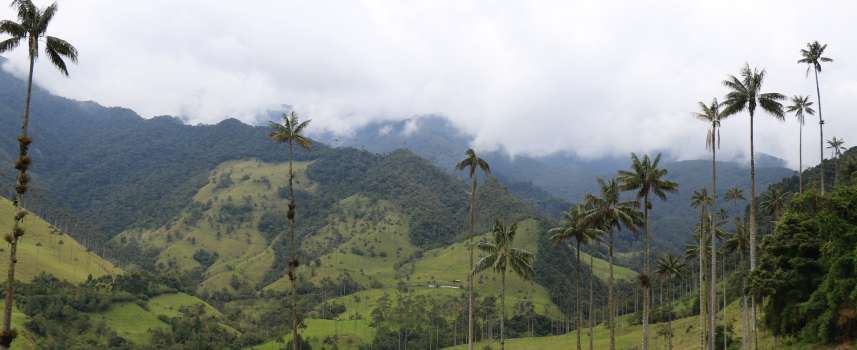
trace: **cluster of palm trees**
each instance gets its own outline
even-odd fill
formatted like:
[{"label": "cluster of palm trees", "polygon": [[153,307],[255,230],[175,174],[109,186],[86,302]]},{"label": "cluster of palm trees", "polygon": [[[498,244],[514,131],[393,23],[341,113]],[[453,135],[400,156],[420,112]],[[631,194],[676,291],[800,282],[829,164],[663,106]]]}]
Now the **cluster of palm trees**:
[{"label": "cluster of palm trees", "polygon": [[13,204],[15,208],[12,231],[4,237],[10,247],[9,263],[4,304],[2,329],[0,329],[0,349],[9,349],[17,334],[15,330],[11,328],[13,299],[18,242],[25,233],[22,223],[27,213],[23,205],[24,196],[27,191],[30,178],[28,170],[32,162],[29,153],[29,147],[33,141],[28,135],[33,76],[35,63],[39,56],[40,44],[44,46],[44,52],[55,67],[68,77],[66,59],[76,64],[78,56],[76,48],[64,40],[47,34],[47,30],[58,9],[56,2],[44,9],[36,7],[31,0],[13,0],[11,4],[17,15],[17,21],[9,20],[0,20],[0,33],[11,37],[0,42],[0,53],[5,53],[25,43],[28,50],[29,66],[26,97],[24,105],[21,132],[17,139],[19,151],[15,166],[17,173],[14,191]]}]

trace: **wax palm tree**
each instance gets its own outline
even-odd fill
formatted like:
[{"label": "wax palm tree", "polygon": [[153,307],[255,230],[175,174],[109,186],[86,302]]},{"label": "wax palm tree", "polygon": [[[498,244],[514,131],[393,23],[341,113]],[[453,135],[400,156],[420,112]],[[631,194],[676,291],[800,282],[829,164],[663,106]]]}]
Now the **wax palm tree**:
[{"label": "wax palm tree", "polygon": [[745,255],[749,248],[749,229],[746,221],[736,217],[735,222],[736,232],[728,236],[726,240],[723,248],[729,251],[737,251],[739,259],[739,274],[741,279],[742,329],[743,327],[742,344],[742,348],[747,348],[749,345],[749,324],[748,305],[746,292],[747,284],[747,264]]},{"label": "wax palm tree", "polygon": [[604,180],[599,177],[598,181],[600,192],[598,196],[590,194],[586,196],[587,205],[590,209],[584,220],[588,224],[597,227],[608,234],[608,259],[609,267],[608,290],[608,321],[610,337],[610,350],[615,350],[614,293],[615,282],[613,271],[614,231],[619,230],[623,227],[631,231],[636,231],[642,219],[641,214],[637,209],[638,203],[634,201],[621,201],[621,194],[619,185],[616,179]]},{"label": "wax palm tree", "polygon": [[493,242],[488,242],[484,241],[479,243],[478,248],[487,255],[481,258],[474,268],[474,273],[476,273],[491,269],[501,274],[501,285],[500,294],[501,304],[500,311],[501,315],[500,320],[500,350],[504,350],[505,340],[504,330],[505,316],[505,296],[506,274],[509,271],[524,279],[529,279],[533,274],[533,261],[534,255],[528,251],[512,247],[513,242],[516,234],[517,224],[513,224],[507,227],[497,220],[492,231],[493,235]]},{"label": "wax palm tree", "polygon": [[799,124],[799,193],[802,193],[803,188],[802,173],[802,130],[805,123],[805,115],[814,116],[816,111],[812,108],[813,102],[809,101],[809,96],[798,96],[796,95],[791,98],[792,104],[787,107],[787,112],[794,114]]},{"label": "wax palm tree", "polygon": [[656,272],[661,279],[666,282],[667,288],[667,294],[669,298],[667,301],[668,309],[667,307],[668,319],[667,325],[668,333],[668,349],[672,350],[672,329],[671,325],[672,317],[672,300],[669,286],[674,278],[682,274],[685,266],[681,259],[673,255],[667,255],[660,258],[658,261]]},{"label": "wax palm tree", "polygon": [[[811,69],[814,73],[817,93],[820,140],[820,163],[821,195],[825,193],[824,157],[823,150],[824,149],[823,142],[824,141],[823,130],[824,121],[822,116],[820,90],[818,75],[822,70],[822,63],[833,62],[833,59],[823,56],[825,50],[827,46],[826,44],[822,45],[817,41],[808,43],[806,48],[801,50],[801,58],[798,63],[803,64],[807,64],[807,68],[806,75],[808,75]],[[753,263],[751,259],[751,264]]]},{"label": "wax palm tree", "polygon": [[[757,106],[777,119],[783,121],[784,117],[783,105],[779,102],[785,99],[784,95],[777,93],[761,93],[762,87],[766,74],[765,70],[751,69],[748,63],[740,73],[741,79],[732,75],[722,83],[730,90],[727,94],[724,103],[726,107],[721,113],[728,116],[746,110],[750,115],[750,162],[751,184],[750,207],[749,219],[750,225],[750,271],[755,270],[756,261],[756,179],[754,139],[754,117]],[[755,297],[752,301],[753,307],[753,331],[755,336],[756,324]]]},{"label": "wax palm tree", "polygon": [[[485,174],[490,174],[490,167],[488,163],[477,155],[473,149],[468,149],[465,153],[465,158],[456,165],[456,169],[460,171],[467,170],[472,183],[470,195],[470,223],[468,244],[469,254],[469,268],[472,273],[474,266],[474,253],[473,238],[475,234],[477,181],[477,171],[480,170]],[[467,278],[468,290],[468,349],[473,350],[474,344],[474,306],[473,283],[473,277],[471,272]]]},{"label": "wax palm tree", "polygon": [[651,240],[649,226],[649,210],[653,207],[649,197],[653,195],[665,201],[668,193],[676,191],[678,187],[677,183],[665,179],[668,171],[658,167],[662,155],[658,154],[653,160],[647,154],[640,158],[632,152],[631,156],[632,164],[630,170],[620,170],[618,177],[622,191],[635,191],[637,200],[642,202],[643,209],[645,250],[644,255],[645,271],[641,276],[641,283],[643,287],[643,329],[642,350],[648,350],[648,325],[651,303],[649,291],[650,287],[651,265],[650,259],[651,253]]},{"label": "wax palm tree", "polygon": [[[717,99],[713,99],[709,106],[699,101],[700,111],[695,114],[696,118],[710,124],[710,128],[706,134],[706,148],[712,151],[712,183],[711,204],[709,209],[709,213],[715,212],[717,205],[717,183],[716,156],[720,143],[719,129],[722,121],[726,117],[720,114],[720,106]],[[717,240],[711,239],[711,286],[712,290],[716,290],[716,267],[717,269],[716,244]],[[711,293],[711,297],[709,301],[711,311],[709,328],[715,329],[714,321],[716,312],[716,293]],[[714,226],[712,225],[712,235],[714,235]],[[709,347],[713,347],[713,342]]]},{"label": "wax palm tree", "polygon": [[580,300],[581,263],[580,254],[581,244],[587,244],[597,238],[599,231],[585,222],[586,208],[582,205],[575,205],[572,209],[564,213],[562,222],[560,226],[550,229],[551,239],[555,244],[560,244],[564,241],[570,239],[575,239],[577,264],[576,269],[577,276],[576,279],[576,310],[577,350],[582,349],[581,337],[582,319],[582,312]]},{"label": "wax palm tree", "polygon": [[[269,123],[272,130],[268,136],[275,142],[280,143],[286,143],[288,147],[289,169],[289,181],[288,185],[289,199],[287,216],[289,224],[289,238],[290,256],[288,260],[288,277],[291,285],[292,313],[292,339],[300,339],[298,333],[299,320],[298,317],[298,297],[296,279],[296,270],[299,265],[297,253],[295,237],[296,224],[295,218],[296,214],[296,205],[293,186],[294,173],[293,169],[294,147],[296,145],[306,150],[310,150],[312,146],[312,142],[302,134],[308,126],[311,120],[301,122],[297,113],[293,111],[287,114],[283,113],[283,124],[273,122]],[[293,341],[293,350],[299,350],[299,341]]]},{"label": "wax palm tree", "polygon": [[834,159],[834,186],[836,186],[838,182],[838,174],[839,170],[838,165],[842,152],[846,150],[846,147],[844,147],[845,140],[834,137],[827,141],[827,148],[831,149],[832,159]]},{"label": "wax palm tree", "polygon": [[10,254],[2,328],[0,332],[0,349],[8,349],[17,334],[11,328],[11,322],[18,241],[24,233],[22,226],[26,211],[23,207],[24,195],[27,191],[30,178],[27,170],[31,164],[31,159],[28,154],[29,147],[32,141],[28,134],[34,65],[39,56],[40,45],[44,43],[44,52],[52,63],[63,75],[68,76],[66,60],[77,63],[78,53],[75,47],[62,39],[46,34],[51,21],[58,11],[58,5],[54,3],[43,9],[38,8],[29,0],[13,0],[11,4],[17,14],[17,21],[7,20],[0,21],[0,33],[12,36],[0,42],[0,54],[14,49],[23,42],[27,44],[29,63],[27,90],[22,121],[21,132],[17,139],[19,146],[19,153],[15,165],[17,172],[14,201],[15,211],[12,232],[4,237],[10,245]]},{"label": "wax palm tree", "polygon": [[762,209],[765,214],[771,216],[774,221],[778,220],[784,211],[790,197],[790,193],[786,192],[780,186],[775,186],[763,194],[760,201],[760,209]]},{"label": "wax palm tree", "polygon": [[691,206],[699,209],[699,222],[696,226],[698,231],[696,237],[699,242],[695,251],[698,257],[698,280],[699,286],[698,290],[699,296],[700,313],[699,317],[700,333],[700,348],[704,348],[706,336],[709,332],[706,326],[705,306],[706,294],[705,277],[706,255],[705,251],[706,241],[705,229],[707,226],[707,220],[706,215],[707,207],[711,200],[705,187],[694,192],[691,198]]}]

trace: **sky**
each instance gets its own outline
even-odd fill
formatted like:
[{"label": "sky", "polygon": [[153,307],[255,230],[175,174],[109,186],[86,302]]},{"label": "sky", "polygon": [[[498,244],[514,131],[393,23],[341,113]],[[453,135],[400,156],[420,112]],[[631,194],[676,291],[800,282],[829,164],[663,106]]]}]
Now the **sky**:
[{"label": "sky", "polygon": [[[815,96],[814,80],[805,76],[806,67],[797,63],[800,49],[813,39],[829,44],[826,55],[835,59],[820,74],[826,137],[841,136],[849,146],[857,143],[857,117],[848,108],[857,98],[857,48],[855,44],[857,1],[611,1],[478,1],[456,0],[406,1],[318,1],[94,0],[59,0],[59,11],[48,32],[72,42],[80,52],[80,61],[65,79],[42,58],[37,66],[35,82],[60,96],[132,108],[143,116],[176,115],[192,123],[215,123],[230,116],[252,124],[267,112],[289,106],[313,121],[312,131],[345,134],[373,120],[399,120],[427,114],[445,115],[458,127],[475,136],[474,146],[487,151],[501,146],[512,153],[537,155],[563,151],[590,158],[664,149],[680,159],[704,158],[706,124],[691,117],[698,103],[726,94],[721,82],[747,63],[768,71],[764,91]],[[784,158],[797,168],[799,127],[792,115],[783,123],[760,112],[756,119],[756,150]],[[722,124],[722,157],[742,160],[749,154],[749,117],[739,113]],[[811,165],[819,160],[818,118],[809,118],[804,130],[804,163]],[[25,51],[19,48],[2,68],[22,77],[26,74]],[[0,5],[0,18],[13,18],[12,9]]]}]

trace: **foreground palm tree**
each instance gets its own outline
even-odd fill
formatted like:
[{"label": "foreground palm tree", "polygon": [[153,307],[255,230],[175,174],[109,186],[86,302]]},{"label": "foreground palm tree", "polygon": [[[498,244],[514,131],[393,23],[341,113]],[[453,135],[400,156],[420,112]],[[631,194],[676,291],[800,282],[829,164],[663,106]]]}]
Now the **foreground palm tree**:
[{"label": "foreground palm tree", "polygon": [[[741,79],[731,76],[722,83],[730,90],[727,94],[724,103],[726,107],[722,114],[728,116],[746,110],[750,117],[750,159],[751,187],[749,221],[750,225],[750,272],[754,271],[756,266],[756,180],[754,140],[754,117],[757,106],[767,112],[780,121],[784,120],[783,105],[779,102],[785,99],[784,95],[777,93],[762,93],[761,90],[766,74],[765,70],[751,69],[748,63],[740,73]],[[754,338],[756,330],[756,320],[755,297],[752,301],[752,326]]]},{"label": "foreground palm tree", "polygon": [[705,273],[706,260],[705,257],[705,236],[707,219],[706,218],[707,206],[710,201],[706,187],[699,190],[696,190],[691,198],[691,206],[695,208],[699,208],[698,240],[698,244],[696,248],[696,253],[698,257],[698,280],[699,286],[698,290],[699,296],[699,306],[700,310],[699,319],[700,335],[699,339],[700,343],[700,348],[704,348],[706,343],[706,335],[710,332],[706,329],[705,302],[706,298]]},{"label": "foreground palm tree", "polygon": [[498,220],[495,224],[493,230],[493,242],[480,242],[478,248],[487,255],[481,258],[474,268],[473,273],[476,273],[491,269],[501,274],[501,282],[500,297],[501,301],[500,312],[500,350],[505,350],[505,341],[504,330],[505,318],[505,296],[506,274],[509,270],[513,273],[524,279],[529,279],[533,274],[533,261],[534,255],[528,251],[512,247],[517,228],[517,223],[507,227]]},{"label": "foreground palm tree", "polygon": [[[701,111],[695,114],[696,118],[708,123],[712,126],[708,131],[706,137],[706,148],[712,151],[712,183],[711,204],[709,210],[709,216],[711,217],[717,206],[717,187],[716,152],[720,144],[719,130],[722,120],[726,118],[720,114],[720,106],[716,98],[712,102],[709,106],[699,101]],[[716,291],[716,267],[717,269],[716,239],[711,239],[711,277],[710,282],[712,291]],[[709,299],[709,310],[711,310],[709,318],[709,329],[715,329],[716,302],[716,293],[712,292]],[[714,224],[711,227],[711,236],[715,236],[714,229]],[[708,347],[713,348],[713,336]]]},{"label": "foreground palm tree", "polygon": [[49,24],[59,9],[55,3],[43,9],[38,8],[29,0],[12,0],[12,7],[16,10],[18,22],[7,20],[0,21],[0,33],[12,36],[0,42],[0,53],[4,53],[18,47],[23,41],[27,44],[29,63],[27,90],[22,122],[21,133],[18,137],[19,153],[15,165],[17,172],[14,201],[15,211],[12,232],[4,237],[10,245],[10,256],[6,288],[2,330],[0,330],[0,349],[9,349],[17,333],[11,328],[11,322],[13,299],[13,288],[17,258],[18,241],[24,233],[22,225],[26,212],[23,206],[24,195],[27,191],[30,178],[28,172],[31,160],[27,152],[32,141],[28,135],[34,66],[39,54],[39,46],[44,41],[44,51],[54,66],[64,75],[68,76],[66,60],[76,63],[78,55],[76,48],[64,40],[46,34]]},{"label": "foreground palm tree", "polygon": [[490,166],[486,161],[478,157],[476,153],[473,149],[468,149],[465,153],[465,158],[456,165],[456,169],[460,171],[467,170],[472,183],[470,195],[470,222],[468,246],[469,252],[469,273],[467,277],[468,291],[468,349],[473,350],[474,346],[474,309],[473,278],[472,273],[474,266],[474,251],[473,238],[475,234],[475,224],[476,218],[475,214],[477,186],[477,170],[481,170],[485,174],[490,174]]},{"label": "foreground palm tree", "polygon": [[662,256],[658,261],[657,269],[656,271],[661,280],[666,282],[667,286],[667,292],[668,298],[667,302],[668,308],[668,321],[667,325],[668,333],[667,331],[668,339],[668,350],[672,350],[672,329],[671,325],[672,317],[672,300],[670,290],[670,285],[672,281],[676,276],[680,276],[683,272],[685,265],[678,257],[671,255]]},{"label": "foreground palm tree", "polygon": [[615,310],[614,289],[615,285],[613,265],[614,249],[614,231],[619,230],[623,227],[631,231],[636,231],[642,220],[641,213],[637,210],[638,202],[634,201],[622,201],[620,188],[616,179],[604,180],[599,177],[600,196],[587,194],[587,205],[590,209],[585,218],[587,224],[600,229],[608,235],[609,276],[608,281],[608,324],[610,336],[610,350],[615,350]]},{"label": "foreground palm tree", "polygon": [[831,155],[832,159],[836,160],[834,163],[834,188],[838,182],[838,174],[839,170],[838,165],[838,161],[842,154],[846,149],[844,140],[834,137],[827,141],[827,148],[831,150]]},{"label": "foreground palm tree", "polygon": [[586,208],[581,205],[577,205],[564,214],[561,226],[553,228],[549,231],[551,234],[551,239],[556,245],[568,239],[574,239],[576,246],[576,258],[577,262],[576,271],[576,313],[577,347],[578,350],[582,349],[581,337],[582,319],[582,312],[580,300],[581,263],[580,252],[581,244],[586,244],[598,237],[598,231],[585,223]]},{"label": "foreground palm tree", "polygon": [[270,125],[272,129],[270,133],[270,138],[277,143],[287,143],[288,147],[289,169],[289,199],[287,216],[289,223],[289,236],[290,256],[288,262],[288,277],[291,285],[292,313],[292,338],[293,350],[299,350],[299,342],[298,329],[299,322],[298,315],[298,298],[296,280],[296,269],[299,265],[297,254],[295,237],[296,221],[295,223],[296,205],[293,188],[293,180],[294,176],[293,167],[293,161],[294,157],[293,152],[295,143],[296,144],[306,150],[310,150],[312,145],[311,141],[307,138],[303,136],[303,132],[309,124],[310,120],[300,122],[297,113],[293,111],[288,114],[283,114],[283,124],[271,122]]},{"label": "foreground palm tree", "polygon": [[[820,138],[820,162],[819,166],[821,171],[821,194],[825,194],[825,181],[823,159],[824,161],[823,147],[824,138],[823,133],[823,127],[824,121],[822,116],[820,90],[818,75],[822,70],[822,63],[832,62],[833,59],[823,56],[825,50],[827,46],[826,44],[822,45],[817,41],[807,43],[806,49],[801,49],[801,59],[797,62],[808,65],[806,73],[807,77],[811,69],[814,72],[817,94]],[[751,257],[751,265],[753,259]]]},{"label": "foreground palm tree", "polygon": [[650,278],[652,274],[651,267],[651,239],[649,225],[649,210],[653,207],[649,196],[654,195],[662,200],[666,200],[667,193],[676,191],[678,187],[676,183],[665,179],[668,170],[659,168],[660,153],[653,159],[646,155],[641,159],[633,152],[631,156],[632,163],[630,171],[626,170],[620,170],[618,178],[624,191],[635,191],[637,200],[642,200],[644,225],[645,252],[644,263],[645,272],[639,277],[643,288],[643,308],[642,325],[643,329],[642,350],[648,350],[648,323],[651,310],[650,290],[651,284]]},{"label": "foreground palm tree", "polygon": [[798,96],[796,95],[791,98],[792,104],[787,107],[787,112],[794,113],[796,118],[799,123],[799,193],[803,193],[802,168],[802,130],[805,123],[805,114],[811,116],[815,115],[815,110],[812,108],[813,102],[809,101],[809,96]]}]

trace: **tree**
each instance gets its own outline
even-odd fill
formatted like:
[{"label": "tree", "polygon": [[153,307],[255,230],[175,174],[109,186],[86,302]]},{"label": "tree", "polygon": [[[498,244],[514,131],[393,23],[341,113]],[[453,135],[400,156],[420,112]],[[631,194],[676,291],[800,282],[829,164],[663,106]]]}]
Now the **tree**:
[{"label": "tree", "polygon": [[699,321],[700,329],[700,348],[704,348],[706,334],[710,334],[710,330],[706,330],[705,302],[706,298],[705,275],[705,268],[706,264],[705,253],[705,240],[706,216],[707,206],[710,201],[706,187],[695,191],[691,198],[691,206],[700,210],[699,214],[698,235],[697,233],[698,244],[695,249],[698,259],[699,289],[698,287],[699,299],[700,317]]},{"label": "tree", "polygon": [[505,340],[505,296],[506,274],[509,269],[513,273],[524,279],[529,279],[533,274],[533,261],[534,255],[528,251],[512,247],[517,228],[517,224],[513,224],[507,227],[501,221],[497,220],[492,231],[493,235],[493,242],[484,241],[479,243],[478,248],[487,255],[481,258],[474,268],[473,273],[476,273],[491,269],[501,274],[501,288],[500,292],[501,304],[500,310],[501,314],[500,319],[500,350],[504,350]]},{"label": "tree", "polygon": [[564,241],[570,239],[574,239],[576,246],[576,258],[577,262],[576,271],[576,313],[577,347],[578,350],[582,349],[581,339],[582,317],[582,312],[580,300],[581,263],[580,254],[581,244],[587,244],[596,239],[598,235],[598,231],[585,223],[586,208],[582,205],[575,205],[569,211],[564,213],[562,222],[560,226],[550,229],[551,239],[555,244],[559,244]]},{"label": "tree", "polygon": [[456,165],[456,169],[460,171],[467,170],[472,183],[470,197],[470,229],[468,242],[469,252],[469,271],[471,271],[467,277],[468,291],[468,349],[473,350],[474,344],[474,305],[472,273],[474,266],[473,238],[475,234],[475,215],[477,182],[477,170],[481,170],[485,174],[490,174],[490,166],[486,161],[478,157],[476,153],[473,149],[468,149],[465,153],[465,158]]},{"label": "tree", "polygon": [[[708,123],[712,126],[706,135],[706,148],[711,150],[712,154],[712,183],[711,204],[709,208],[709,216],[712,216],[717,206],[717,182],[716,159],[716,151],[720,144],[719,130],[722,120],[726,118],[720,112],[720,106],[717,99],[713,99],[711,104],[708,106],[698,101],[701,111],[695,114],[696,118]],[[716,270],[717,266],[716,239],[711,239],[711,289],[712,291],[709,302],[709,308],[711,311],[709,318],[709,329],[715,330],[716,300]],[[710,348],[714,348],[713,339],[709,343]],[[714,236],[714,226],[712,225],[711,235]]]},{"label": "tree", "polygon": [[[817,92],[818,110],[820,138],[820,161],[819,166],[820,170],[821,190],[821,194],[825,194],[825,182],[823,144],[824,139],[823,132],[824,121],[822,116],[820,90],[818,75],[822,70],[822,63],[833,62],[833,59],[823,56],[825,50],[827,46],[826,44],[822,45],[817,41],[808,43],[806,48],[801,50],[801,58],[798,63],[807,65],[806,75],[808,75],[811,69],[814,72],[815,82]],[[753,263],[753,259],[751,256],[751,266]]]},{"label": "tree", "polygon": [[[784,121],[783,105],[778,101],[784,100],[785,96],[778,93],[762,93],[761,90],[766,74],[765,70],[751,69],[748,63],[740,72],[741,80],[735,76],[731,76],[722,83],[730,90],[727,94],[724,103],[726,107],[722,114],[727,116],[747,110],[750,117],[750,161],[751,187],[749,221],[750,225],[750,271],[755,270],[756,264],[756,197],[756,193],[754,141],[754,117],[757,106],[779,120]],[[756,330],[756,312],[755,298],[751,300],[753,320],[752,326],[754,337]]]},{"label": "tree", "polygon": [[805,114],[811,116],[815,115],[815,110],[812,108],[813,102],[809,101],[809,96],[802,96],[794,95],[791,100],[793,104],[787,107],[787,112],[794,113],[796,118],[799,123],[799,193],[803,193],[802,169],[802,130],[805,123]]},{"label": "tree", "polygon": [[723,248],[728,251],[737,251],[739,259],[739,274],[741,281],[741,302],[742,308],[741,319],[743,331],[742,340],[742,348],[747,348],[749,344],[749,320],[746,290],[747,288],[747,263],[745,259],[745,255],[749,248],[749,232],[747,222],[739,218],[735,218],[735,226],[736,230],[734,234],[728,235]]},{"label": "tree", "polygon": [[590,209],[584,220],[589,225],[597,227],[608,235],[609,276],[608,281],[608,324],[610,331],[610,349],[615,350],[615,323],[614,319],[615,311],[614,290],[615,284],[613,274],[614,231],[624,228],[636,232],[642,220],[642,214],[637,210],[638,202],[621,200],[621,194],[619,185],[616,179],[604,180],[599,177],[600,196],[587,194],[586,199],[587,205]]},{"label": "tree", "polygon": [[[296,213],[296,205],[293,184],[294,175],[293,168],[293,158],[294,145],[296,144],[306,150],[310,150],[312,146],[312,142],[307,138],[303,136],[303,132],[309,124],[310,120],[300,122],[297,112],[292,111],[287,114],[283,113],[283,124],[279,124],[274,122],[269,123],[272,129],[269,135],[272,140],[278,143],[286,143],[288,147],[289,169],[289,182],[288,186],[289,198],[287,217],[289,222],[289,236],[290,256],[288,262],[288,277],[291,285],[292,313],[292,339],[300,339],[298,332],[299,321],[298,314],[298,296],[296,280],[296,270],[299,265],[296,246],[295,235],[296,223],[295,219]],[[293,342],[293,350],[298,350],[300,342]]]},{"label": "tree", "polygon": [[790,194],[777,185],[761,195],[760,207],[766,215],[772,216],[774,222],[779,219],[784,211],[789,200]]},{"label": "tree", "polygon": [[26,40],[28,50],[29,66],[26,96],[22,121],[21,133],[18,137],[19,153],[15,165],[17,173],[13,203],[15,210],[12,232],[4,237],[10,245],[10,256],[6,288],[2,330],[0,330],[0,349],[8,349],[17,334],[11,328],[11,322],[13,299],[18,240],[25,233],[22,227],[23,220],[27,213],[23,204],[24,195],[27,191],[30,178],[28,171],[31,161],[28,152],[32,140],[28,135],[34,66],[39,54],[39,46],[44,38],[44,52],[53,64],[63,75],[68,76],[66,60],[76,63],[78,58],[78,50],[65,40],[46,34],[49,24],[59,9],[55,2],[42,10],[34,5],[31,0],[13,0],[11,5],[16,10],[18,22],[7,20],[0,21],[0,34],[7,34],[12,37],[0,42],[0,54],[10,51]]},{"label": "tree", "polygon": [[[673,278],[682,274],[685,267],[685,264],[677,257],[673,255],[667,255],[659,258],[656,272],[662,281],[666,282],[668,290],[666,295],[671,296],[669,289],[670,284]],[[668,321],[667,325],[668,349],[672,350],[672,329],[671,325],[672,317],[672,299],[670,296],[667,301],[667,305]]]},{"label": "tree", "polygon": [[836,186],[838,182],[838,174],[839,170],[838,165],[842,152],[846,150],[846,147],[844,147],[845,140],[834,137],[827,141],[827,148],[831,150],[832,158],[835,160],[834,165],[834,186]]},{"label": "tree", "polygon": [[648,325],[651,309],[650,290],[651,284],[650,279],[652,275],[650,258],[651,254],[651,241],[649,225],[649,210],[653,207],[649,196],[654,195],[662,200],[666,200],[667,193],[676,191],[678,187],[677,183],[665,179],[668,170],[659,168],[660,153],[653,159],[645,154],[642,159],[632,152],[631,157],[632,162],[630,170],[620,170],[618,177],[622,191],[636,191],[636,198],[638,202],[642,199],[644,226],[645,254],[645,272],[639,277],[643,288],[643,329],[642,350],[648,350],[648,340],[649,332]]}]

